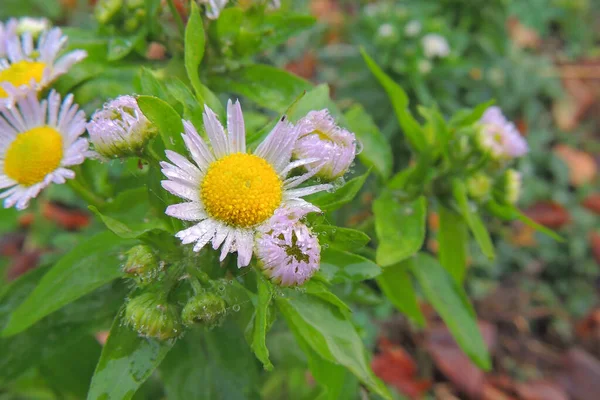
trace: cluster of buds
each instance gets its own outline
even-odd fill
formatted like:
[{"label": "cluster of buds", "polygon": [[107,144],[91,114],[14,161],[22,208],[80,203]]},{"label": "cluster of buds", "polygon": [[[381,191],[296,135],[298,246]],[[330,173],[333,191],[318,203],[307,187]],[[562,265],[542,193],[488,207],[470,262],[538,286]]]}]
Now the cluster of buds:
[{"label": "cluster of buds", "polygon": [[468,178],[466,183],[469,195],[474,200],[483,204],[492,198],[496,203],[514,205],[518,200],[521,192],[521,178],[520,173],[513,169],[507,167],[513,160],[524,155],[528,152],[528,145],[513,123],[507,120],[499,108],[494,106],[487,109],[479,121],[473,134],[473,146],[482,160],[488,161],[481,164],[481,168]]},{"label": "cluster of buds", "polygon": [[111,24],[120,28],[125,32],[129,33],[133,33],[141,27],[146,18],[145,0],[99,0],[96,4],[94,12],[96,19],[100,24],[105,25]]}]

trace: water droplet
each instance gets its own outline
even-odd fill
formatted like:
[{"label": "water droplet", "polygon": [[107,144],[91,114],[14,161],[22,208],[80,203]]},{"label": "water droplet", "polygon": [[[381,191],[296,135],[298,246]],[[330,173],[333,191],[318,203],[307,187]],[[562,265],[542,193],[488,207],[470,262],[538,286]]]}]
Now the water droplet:
[{"label": "water droplet", "polygon": [[235,304],[232,308],[235,312],[239,312],[241,308],[239,304]]},{"label": "water droplet", "polygon": [[222,292],[225,291],[225,287],[224,285],[220,285],[218,288],[218,290]]},{"label": "water droplet", "polygon": [[407,215],[412,215],[413,213],[413,209],[410,207],[406,207],[404,210],[404,214]]},{"label": "water droplet", "polygon": [[359,140],[357,140],[355,141],[356,147],[356,153],[357,155],[361,153],[363,151],[364,147],[363,143]]}]

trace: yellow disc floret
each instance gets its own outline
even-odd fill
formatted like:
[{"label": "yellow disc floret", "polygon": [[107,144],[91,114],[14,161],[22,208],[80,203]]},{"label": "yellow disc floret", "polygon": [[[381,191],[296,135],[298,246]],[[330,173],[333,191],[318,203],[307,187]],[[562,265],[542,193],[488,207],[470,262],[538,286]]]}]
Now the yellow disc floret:
[{"label": "yellow disc floret", "polygon": [[61,134],[56,130],[47,126],[40,126],[32,129],[18,135],[8,148],[5,154],[4,167],[4,171],[7,176],[22,185],[26,186],[30,186],[39,182],[43,181],[47,174],[56,170],[59,166],[63,156],[63,143]]},{"label": "yellow disc floret", "polygon": [[273,167],[266,161],[258,156],[242,153],[235,153],[226,156],[210,164],[200,189],[200,194],[206,210],[211,217],[231,225],[242,227],[249,227],[260,223],[271,217],[281,203],[282,197],[282,182]]},{"label": "yellow disc floret", "polygon": [[[0,82],[6,82],[10,83],[16,87],[19,87],[23,85],[29,86],[33,78],[38,85],[42,80],[44,71],[46,64],[41,62],[27,61],[23,60],[10,65],[9,67],[3,70],[0,70]],[[0,98],[4,98],[8,97],[8,93],[0,87]]]}]

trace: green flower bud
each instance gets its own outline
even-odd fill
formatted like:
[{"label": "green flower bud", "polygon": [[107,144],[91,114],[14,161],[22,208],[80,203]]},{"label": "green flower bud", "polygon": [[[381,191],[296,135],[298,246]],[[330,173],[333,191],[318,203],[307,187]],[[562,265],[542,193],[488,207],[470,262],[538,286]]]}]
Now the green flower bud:
[{"label": "green flower bud", "polygon": [[96,5],[94,11],[95,16],[97,21],[102,24],[105,24],[109,22],[118,14],[120,10],[123,5],[123,0],[99,0]]},{"label": "green flower bud", "polygon": [[158,270],[158,262],[151,248],[146,245],[139,245],[130,249],[127,253],[127,260],[123,266],[123,270],[127,276],[134,278],[140,281],[147,281],[154,277],[155,274]]},{"label": "green flower bud", "polygon": [[485,174],[480,172],[473,175],[467,181],[467,188],[469,195],[472,199],[481,201],[486,199],[491,192],[492,184],[491,179]]},{"label": "green flower bud", "polygon": [[142,336],[155,338],[160,340],[164,340],[176,338],[181,335],[182,331],[181,321],[178,307],[165,301],[158,294],[147,292],[133,298],[127,303],[125,311],[125,322],[134,329]]},{"label": "green flower bud", "polygon": [[199,294],[189,300],[182,312],[182,316],[183,322],[187,325],[191,325],[195,323],[200,323],[209,328],[213,328],[220,325],[224,320],[226,312],[226,305],[224,300],[212,293],[208,292],[208,293]]},{"label": "green flower bud", "polygon": [[515,205],[520,198],[522,187],[522,178],[520,173],[513,169],[507,169],[500,178],[495,186],[497,200],[501,203]]}]

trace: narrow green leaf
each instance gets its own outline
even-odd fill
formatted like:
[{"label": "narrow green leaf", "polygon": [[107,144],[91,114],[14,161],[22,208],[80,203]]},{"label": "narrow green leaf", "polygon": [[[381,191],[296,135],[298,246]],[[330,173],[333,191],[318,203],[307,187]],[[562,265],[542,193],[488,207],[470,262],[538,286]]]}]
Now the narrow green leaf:
[{"label": "narrow green leaf", "polygon": [[393,265],[412,256],[420,250],[424,242],[426,229],[427,200],[423,195],[412,202],[402,203],[395,200],[391,192],[385,190],[380,197],[374,202],[373,209],[375,216],[375,228],[379,242],[376,255],[377,263],[383,266]]},{"label": "narrow green leaf", "polygon": [[466,271],[467,262],[468,240],[468,235],[466,223],[462,216],[447,208],[442,205],[438,207],[439,221],[439,229],[438,238],[440,263],[446,269],[459,285],[463,282]]},{"label": "narrow green leaf", "polygon": [[492,200],[490,200],[486,205],[486,209],[494,215],[505,220],[511,221],[515,219],[519,219],[525,224],[538,231],[550,237],[559,242],[564,242],[565,239],[552,230],[544,226],[537,223],[528,217],[515,207],[516,206],[500,204]]},{"label": "narrow green leaf", "polygon": [[466,109],[460,110],[454,114],[453,118],[449,121],[449,125],[453,127],[460,127],[467,126],[471,125],[479,120],[487,109],[495,103],[494,99],[481,104],[480,104],[473,109]]},{"label": "narrow green leaf", "polygon": [[111,232],[103,232],[92,237],[77,246],[63,257],[52,267],[25,301],[15,310],[3,332],[2,336],[9,336],[21,332],[44,317],[101,286],[121,276],[121,256],[126,249],[136,242],[120,238]]},{"label": "narrow green leaf", "polygon": [[331,248],[327,248],[322,251],[321,256],[321,265],[319,274],[332,284],[350,281],[357,282],[373,278],[382,272],[380,267],[370,260],[356,254]]},{"label": "narrow green leaf", "polygon": [[309,82],[286,71],[267,65],[254,64],[243,67],[224,76],[212,76],[209,81],[212,88],[220,92],[234,92],[244,96],[255,102],[260,106],[283,114],[290,104],[304,91],[310,90],[312,86]]},{"label": "narrow green leaf", "polygon": [[348,228],[344,228],[331,225],[314,225],[313,228],[314,232],[319,234],[319,241],[321,245],[326,244],[340,250],[355,251],[364,247],[370,240],[368,235],[361,231]]},{"label": "narrow green leaf", "polygon": [[383,87],[391,101],[395,112],[406,137],[413,147],[418,151],[424,150],[428,145],[425,137],[420,127],[408,110],[409,100],[404,90],[388,76],[366,52],[365,50],[361,48],[361,53],[368,67]]},{"label": "narrow green leaf", "polygon": [[161,137],[166,148],[182,155],[188,154],[181,135],[183,132],[183,124],[180,115],[166,102],[156,97],[148,96],[138,96],[137,101],[140,108],[146,116],[158,129]]},{"label": "narrow green leaf", "polygon": [[188,87],[181,80],[174,78],[167,82],[166,86],[168,91],[174,99],[176,99],[184,108],[184,118],[192,122],[199,132],[203,130],[203,106],[194,95]]},{"label": "narrow green leaf", "polygon": [[362,143],[362,150],[358,156],[361,162],[369,167],[373,167],[378,174],[386,181],[391,174],[393,165],[393,156],[390,144],[380,131],[370,115],[359,105],[355,105],[345,113],[346,121],[350,130],[354,132],[357,138]]},{"label": "narrow green leaf", "polygon": [[195,2],[191,2],[191,7],[190,16],[185,29],[185,67],[189,78],[196,93],[199,102],[204,103],[198,69],[203,57],[205,49],[205,38],[202,20],[198,7]]},{"label": "narrow green leaf", "polygon": [[87,399],[90,400],[121,399],[125,400],[130,399],[168,353],[175,341],[160,341],[141,337],[128,326],[122,323],[121,315],[117,315],[114,321],[107,341],[104,347],[93,377]]},{"label": "narrow green leaf", "polygon": [[463,183],[455,178],[453,185],[453,191],[454,197],[462,214],[482,251],[489,259],[495,258],[495,253],[493,244],[485,225],[478,214],[472,210],[467,195],[466,189]]},{"label": "narrow green leaf", "polygon": [[266,336],[268,328],[268,317],[269,307],[273,296],[271,285],[260,272],[257,275],[257,285],[258,295],[255,313],[251,347],[257,358],[263,363],[265,370],[269,371],[273,369],[273,365],[269,359],[269,351],[266,345]]},{"label": "narrow green leaf", "polygon": [[308,201],[318,206],[322,210],[326,212],[335,210],[339,208],[353,200],[361,189],[370,173],[370,170],[362,175],[352,178],[341,187],[330,193],[328,192],[320,192],[307,197]]},{"label": "narrow green leaf", "polygon": [[421,253],[416,256],[411,270],[420,284],[424,294],[444,321],[458,344],[469,357],[482,369],[489,370],[491,366],[491,360],[484,341],[478,327],[475,312],[465,292],[432,256]]},{"label": "narrow green leaf", "polygon": [[365,348],[352,323],[334,306],[318,298],[304,294],[289,291],[290,296],[276,297],[276,302],[284,317],[297,338],[304,340],[319,356],[328,361],[346,367],[370,390],[387,399],[391,399],[391,395],[384,384],[375,376],[370,367]]},{"label": "narrow green leaf", "polygon": [[381,275],[376,278],[379,286],[383,292],[393,305],[402,313],[411,319],[420,326],[425,326],[425,319],[420,309],[415,291],[408,271],[414,263],[412,258],[391,266],[384,269]]},{"label": "narrow green leaf", "polygon": [[316,280],[310,280],[303,285],[302,288],[304,292],[319,298],[337,307],[343,313],[348,313],[349,316],[352,311],[351,308],[334,294],[333,294],[325,284]]},{"label": "narrow green leaf", "polygon": [[167,96],[164,84],[160,81],[157,78],[151,70],[147,68],[141,68],[139,75],[139,84],[141,91],[144,95],[152,96],[164,99],[166,99]]},{"label": "narrow green leaf", "polygon": [[[286,112],[290,121],[295,122],[304,117],[309,111],[327,108],[332,116],[337,119],[345,117],[338,108],[334,101],[331,100],[330,95],[330,90],[328,84],[321,84],[309,90],[296,102],[291,106],[287,112]],[[346,121],[337,121],[341,123]]]},{"label": "narrow green leaf", "polygon": [[137,239],[152,231],[162,231],[166,230],[165,223],[159,219],[152,219],[145,223],[132,225],[128,225],[114,218],[104,215],[94,206],[87,207],[97,216],[102,220],[108,229],[118,236],[124,239]]}]

